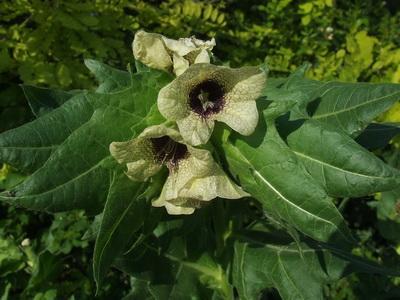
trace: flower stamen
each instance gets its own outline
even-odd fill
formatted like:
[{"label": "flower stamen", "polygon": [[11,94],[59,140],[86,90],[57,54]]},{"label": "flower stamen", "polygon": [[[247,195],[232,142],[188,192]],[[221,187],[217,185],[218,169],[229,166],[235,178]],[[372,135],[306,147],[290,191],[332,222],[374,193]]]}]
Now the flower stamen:
[{"label": "flower stamen", "polygon": [[157,161],[162,164],[166,164],[169,167],[176,167],[181,159],[186,158],[188,154],[188,150],[186,145],[177,142],[172,139],[168,136],[163,136],[156,138],[150,138],[153,150],[154,155]]},{"label": "flower stamen", "polygon": [[222,86],[216,82],[212,80],[206,80],[195,86],[189,94],[189,106],[194,112],[202,117],[206,117],[212,114],[217,113],[222,110],[225,102],[224,97],[224,90]]}]

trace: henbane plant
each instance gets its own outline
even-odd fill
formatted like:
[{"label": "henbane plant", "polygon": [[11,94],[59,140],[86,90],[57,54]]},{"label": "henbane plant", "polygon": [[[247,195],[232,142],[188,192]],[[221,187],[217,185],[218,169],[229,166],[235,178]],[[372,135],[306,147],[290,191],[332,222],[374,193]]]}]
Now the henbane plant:
[{"label": "henbane plant", "polygon": [[[352,272],[365,272],[399,275],[398,268],[383,266],[352,255],[350,249],[357,244],[335,204],[343,198],[358,197],[396,188],[400,178],[399,171],[389,166],[362,145],[357,135],[368,136],[370,123],[400,98],[400,86],[395,84],[321,82],[305,78],[306,64],[286,78],[267,77],[266,66],[231,68],[214,64],[212,53],[215,41],[206,42],[191,38],[175,41],[159,35],[140,31],[134,40],[133,49],[136,60],[125,72],[93,60],[84,61],[99,81],[97,90],[67,92],[28,86],[22,86],[36,119],[29,123],[0,135],[0,159],[28,176],[23,182],[1,194],[0,199],[13,205],[51,213],[83,208],[89,216],[97,216],[91,231],[96,233],[93,260],[94,278],[100,287],[112,266],[130,275],[132,290],[130,297],[164,299],[258,299],[267,289],[276,288],[283,299],[320,299],[323,295],[323,286]],[[384,131],[394,125],[374,124]]]}]

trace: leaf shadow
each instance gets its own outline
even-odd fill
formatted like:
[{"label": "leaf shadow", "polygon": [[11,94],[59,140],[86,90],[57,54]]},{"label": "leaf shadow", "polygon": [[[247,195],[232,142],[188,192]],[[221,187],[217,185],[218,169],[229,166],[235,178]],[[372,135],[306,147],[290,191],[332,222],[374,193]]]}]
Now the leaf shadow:
[{"label": "leaf shadow", "polygon": [[309,116],[313,116],[315,112],[319,106],[323,98],[319,97],[309,102],[306,106],[306,110]]},{"label": "leaf shadow", "polygon": [[287,113],[277,118],[275,122],[276,128],[281,138],[287,143],[287,138],[291,133],[295,131],[303,125],[306,120],[307,119],[302,119],[290,120],[290,113]]}]

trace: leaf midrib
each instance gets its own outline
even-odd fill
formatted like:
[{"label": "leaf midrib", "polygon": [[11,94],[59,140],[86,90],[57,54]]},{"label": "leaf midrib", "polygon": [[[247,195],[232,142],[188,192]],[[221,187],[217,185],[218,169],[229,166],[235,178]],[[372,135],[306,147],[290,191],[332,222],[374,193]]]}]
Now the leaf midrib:
[{"label": "leaf midrib", "polygon": [[45,150],[57,148],[60,145],[51,145],[49,146],[14,146],[0,146],[0,150],[3,149],[23,150]]},{"label": "leaf midrib", "polygon": [[282,199],[289,204],[299,210],[317,219],[321,220],[326,223],[330,224],[337,228],[337,227],[335,224],[328,220],[326,220],[316,215],[315,215],[308,211],[304,209],[292,202],[283,195],[269,182],[257,171],[253,169],[253,173],[262,180],[266,184],[267,184],[270,189]]},{"label": "leaf midrib", "polygon": [[328,117],[340,114],[354,110],[360,107],[374,103],[384,99],[392,97],[398,94],[399,96],[400,94],[400,92],[394,92],[394,93],[387,95],[381,97],[375,98],[369,101],[360,103],[356,105],[346,108],[323,114],[314,114],[312,117],[312,119],[319,119]]},{"label": "leaf midrib", "polygon": [[343,169],[319,160],[300,152],[298,152],[292,149],[293,153],[294,153],[300,157],[313,161],[317,163],[328,167],[336,170],[351,174],[355,176],[358,176],[373,179],[382,179],[395,178],[393,177],[387,177],[377,176],[367,175],[359,173],[354,172],[349,170]]},{"label": "leaf midrib", "polygon": [[[99,283],[100,281],[99,272],[100,274],[100,264],[96,265],[95,260],[97,263],[97,261],[101,262],[106,248],[110,242],[111,238],[114,234],[117,228],[124,218],[131,207],[138,199],[141,195],[139,193],[143,191],[139,188],[136,192],[132,199],[136,199],[131,201],[130,201],[129,205],[126,208],[115,223],[113,225],[111,229],[111,233],[108,235],[109,237],[106,241],[101,249],[100,255],[98,260],[94,259],[93,258],[94,264],[94,266],[98,266],[97,271],[98,272],[95,271],[96,282]],[[115,180],[116,175],[115,174],[111,183],[110,182],[109,190],[107,196],[107,201],[109,200],[110,193]],[[99,242],[96,242],[96,246],[97,244]],[[101,227],[100,230],[102,229]],[[106,203],[107,206],[107,202]]]},{"label": "leaf midrib", "polygon": [[[46,195],[55,191],[75,181],[91,172],[101,165],[103,161],[112,156],[108,155],[102,159],[97,163],[93,166],[84,172],[79,174],[79,175],[59,185],[58,185],[51,189],[44,192],[35,194],[31,194],[24,196],[16,196],[17,200],[29,199],[29,198],[41,196]],[[15,197],[4,197],[0,195],[1,198],[6,199],[12,199]]]},{"label": "leaf midrib", "polygon": [[323,221],[323,222],[328,224],[332,226],[343,236],[345,240],[349,241],[349,239],[343,231],[335,224],[331,221],[330,220],[326,220],[305,210],[302,208],[291,202],[287,199],[274,188],[262,175],[257,172],[255,167],[254,166],[241,152],[237,147],[231,144],[230,144],[240,155],[244,161],[245,161],[252,167],[253,173],[256,172],[260,178],[261,180],[265,181],[268,185],[268,186],[272,187],[274,192],[276,191],[278,196],[282,198],[283,200],[288,202],[289,204],[314,217]]},{"label": "leaf midrib", "polygon": [[270,189],[282,199],[289,204],[299,210],[315,218],[323,221],[324,222],[332,225],[340,231],[338,227],[335,224],[328,220],[326,220],[305,210],[294,203],[293,203],[283,195],[266,179],[258,172],[256,168],[241,152],[238,148],[232,145],[237,151],[241,156],[244,161],[250,165],[252,169],[252,173],[261,179],[266,184],[267,184]]}]

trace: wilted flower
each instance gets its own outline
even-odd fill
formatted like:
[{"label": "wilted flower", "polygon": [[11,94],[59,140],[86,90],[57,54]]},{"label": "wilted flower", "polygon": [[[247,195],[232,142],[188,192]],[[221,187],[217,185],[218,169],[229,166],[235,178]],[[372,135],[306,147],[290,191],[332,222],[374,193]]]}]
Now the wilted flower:
[{"label": "wilted flower", "polygon": [[165,37],[160,34],[146,32],[141,30],[136,33],[133,43],[133,49],[134,57],[146,65],[153,68],[171,71],[178,76],[184,72],[190,65],[198,63],[210,63],[210,53],[215,45],[215,40],[205,41],[200,40],[193,37],[187,38],[181,38],[177,40],[170,39]]},{"label": "wilted flower", "polygon": [[178,131],[161,125],[148,127],[136,138],[126,142],[113,142],[110,146],[110,151],[119,163],[128,165],[126,175],[133,180],[144,181],[159,171],[164,164],[169,170],[169,175],[158,199],[153,202],[153,206],[165,206],[169,214],[192,214],[202,201],[209,201],[217,197],[232,199],[240,198],[249,195],[231,181],[215,161],[209,151],[185,145]]},{"label": "wilted flower", "polygon": [[236,69],[208,64],[195,64],[166,86],[160,90],[158,97],[158,108],[162,115],[169,120],[176,121],[184,141],[192,145],[198,145],[206,143],[209,139],[213,130],[215,120],[223,122],[236,131],[244,135],[250,135],[255,130],[259,118],[255,100],[260,96],[266,81],[266,73],[257,67],[245,67]]}]

